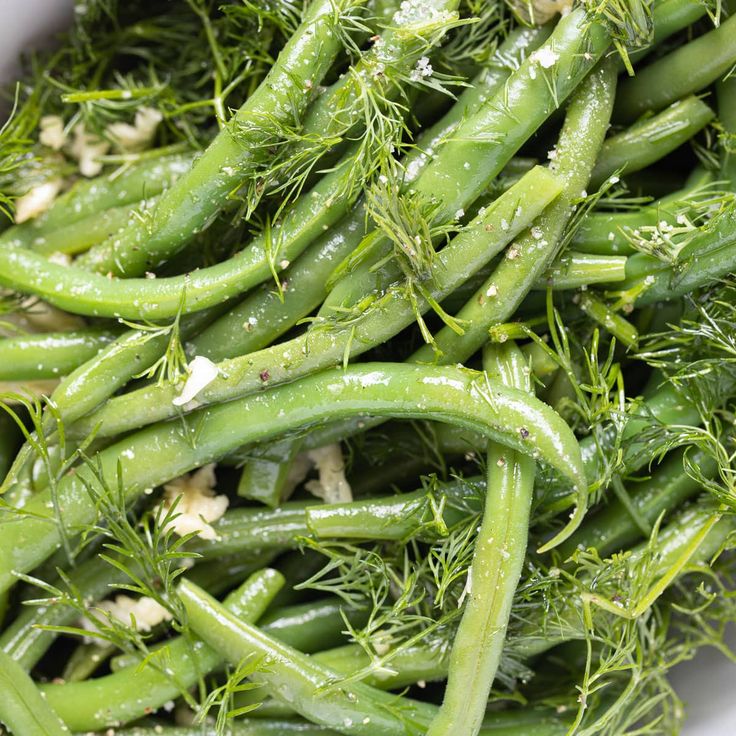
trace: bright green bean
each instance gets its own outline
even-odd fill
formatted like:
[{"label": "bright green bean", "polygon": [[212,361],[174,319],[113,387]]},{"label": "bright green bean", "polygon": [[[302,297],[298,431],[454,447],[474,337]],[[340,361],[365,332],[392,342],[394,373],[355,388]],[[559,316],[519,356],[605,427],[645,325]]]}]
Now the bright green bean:
[{"label": "bright green bean", "polygon": [[392,734],[404,736],[418,736],[425,733],[426,724],[433,710],[432,706],[385,693],[362,683],[350,683],[335,687],[332,683],[339,679],[339,675],[265,633],[233,616],[203,591],[184,580],[180,585],[180,594],[193,630],[231,662],[240,662],[243,658],[256,655],[267,665],[249,677],[254,682],[262,685],[262,691],[286,702],[300,714],[319,724],[338,728],[341,733],[377,736]]},{"label": "bright green bean", "polygon": [[629,129],[612,137],[604,142],[594,169],[591,175],[590,187],[597,188],[607,179],[616,173],[629,174],[640,170],[659,160],[685,143],[706,126],[715,116],[714,110],[694,95],[676,102],[661,112],[636,124]]},{"label": "bright green bean", "polygon": [[[321,421],[335,420],[356,414],[432,419],[467,427],[548,463],[571,482],[580,503],[564,533],[571,532],[582,516],[587,490],[578,444],[567,424],[550,408],[520,391],[488,383],[482,374],[458,368],[367,363],[344,370],[335,369],[238,400],[202,409],[190,415],[185,428],[177,421],[153,425],[104,449],[96,456],[103,479],[111,488],[121,482],[130,500],[147,489],[218,458],[245,443],[263,440]],[[53,509],[49,508],[50,493],[47,489],[29,501],[22,516],[10,514],[0,525],[0,592],[13,584],[15,571],[28,572],[55,551],[62,531],[51,521]],[[95,521],[96,505],[85,490],[85,483],[99,487],[90,468],[83,466],[61,480],[56,491],[58,505],[64,508],[64,523],[68,533]]]},{"label": "bright green bean", "polygon": [[[116,726],[139,718],[157,709],[189,688],[219,664],[221,657],[205,643],[195,640],[189,641],[183,636],[167,641],[165,648],[165,656],[145,668],[134,665],[110,675],[81,682],[46,685],[42,687],[46,702],[53,707],[70,729],[84,731]],[[283,583],[283,577],[275,570],[266,569],[250,577],[245,583],[227,597],[223,609],[242,620],[253,621],[258,619]]]},{"label": "bright green bean", "polygon": [[266,77],[193,165],[163,196],[147,220],[127,228],[123,233],[93,249],[80,258],[80,264],[101,273],[135,276],[152,271],[176,253],[219,212],[230,194],[267,155],[266,147],[273,142],[270,131],[280,125],[293,125],[294,117],[301,118],[310,100],[309,89],[319,85],[340,50],[342,43],[335,25],[341,23],[341,14],[355,9],[361,3],[350,0],[342,0],[338,4],[325,0],[309,4],[300,24],[281,51]]},{"label": "bright green bean", "polygon": [[540,289],[551,288],[555,290],[566,290],[575,289],[598,283],[613,283],[625,279],[626,256],[599,255],[569,252],[558,258],[547,271],[535,284],[533,288]]},{"label": "bright green bean", "polygon": [[[616,78],[612,62],[608,61],[597,68],[581,86],[570,103],[551,168],[565,181],[565,187],[559,198],[541,217],[530,232],[526,233],[508,248],[505,256],[483,285],[456,316],[463,324],[464,334],[459,335],[446,326],[434,336],[437,349],[453,361],[464,361],[475,353],[487,339],[488,330],[493,324],[508,321],[533,285],[550,265],[557,254],[564,230],[585,187],[607,128],[615,90]],[[412,356],[415,361],[430,361],[433,357],[433,349],[424,345]]]},{"label": "bright green bean", "polygon": [[[442,736],[459,733],[475,736],[480,730],[488,699],[500,660],[514,596],[526,554],[529,522],[535,475],[534,459],[489,442],[487,459],[487,489],[483,516],[466,585],[467,599],[450,654],[446,689],[441,707],[427,732],[427,736]],[[501,346],[487,346],[484,352],[483,366],[489,374],[503,383],[531,393],[531,382],[528,368],[521,352],[514,343],[508,342]]]},{"label": "bright green bean", "polygon": [[[222,317],[192,342],[196,351],[216,361],[241,355],[265,347],[321,304],[327,294],[327,281],[334,268],[356,248],[364,236],[366,215],[361,201],[352,213],[309,247],[284,273],[283,303],[270,284],[262,284],[239,305]],[[467,117],[477,112],[493,90],[499,87],[511,73],[508,67],[498,62],[493,62],[480,72],[441,120],[421,134],[416,142],[416,148],[407,155],[405,162],[405,184],[415,180],[426,165],[432,151]],[[515,59],[534,49],[548,37],[550,28],[520,28],[510,34],[498,50],[503,59]]]},{"label": "bright green bean", "polygon": [[622,84],[617,100],[614,117],[620,120],[632,121],[647,111],[657,111],[690,94],[700,91],[722,77],[736,62],[736,45],[733,40],[736,35],[736,15],[720,23],[719,27],[686,44],[642,69],[638,70],[635,76]]},{"label": "bright green bean", "polygon": [[634,348],[638,346],[639,335],[637,329],[627,320],[619,314],[610,309],[605,303],[592,294],[584,293],[580,295],[578,303],[581,309],[592,319],[604,328],[620,342],[628,348]]},{"label": "bright green bean", "polygon": [[0,380],[6,381],[47,379],[65,376],[85,362],[93,358],[116,337],[115,333],[102,328],[88,328],[82,331],[55,333],[45,333],[0,339]]},{"label": "bright green bean", "polygon": [[69,732],[52,708],[45,700],[27,673],[4,652],[0,652],[0,711],[0,720],[15,736],[68,736]]},{"label": "bright green bean", "polygon": [[136,217],[143,216],[155,203],[158,199],[150,197],[143,201],[111,208],[45,234],[44,236],[35,238],[28,246],[32,250],[40,254],[49,255],[56,253],[75,255],[83,252],[98,243],[112,236],[126,226],[131,224]]},{"label": "bright green bean", "polygon": [[[199,403],[222,401],[262,389],[264,383],[275,385],[340,363],[346,354],[358,355],[390,338],[416,320],[416,312],[404,288],[398,287],[376,300],[353,322],[322,325],[318,324],[304,335],[249,355],[220,362],[220,376],[197,396]],[[558,193],[560,184],[545,168],[537,167],[500,197],[438,253],[425,287],[433,299],[440,301],[486,262],[516,235],[531,224],[535,218]],[[177,386],[147,387],[113,399],[78,425],[76,431],[86,435],[94,428],[100,437],[113,435],[134,427],[177,415],[171,402],[179,392]],[[421,295],[417,294],[417,309],[423,313],[431,307]],[[516,216],[519,200],[525,201],[524,211]],[[504,219],[509,227],[505,230],[500,226]]]},{"label": "bright green bean", "polygon": [[119,171],[93,178],[80,180],[68,191],[58,197],[48,211],[27,222],[8,229],[0,238],[3,245],[18,246],[43,249],[47,238],[54,239],[58,231],[64,230],[70,225],[93,220],[112,208],[123,207],[141,202],[144,198],[154,197],[169,187],[192,166],[192,154],[187,153],[168,156],[156,156]]}]

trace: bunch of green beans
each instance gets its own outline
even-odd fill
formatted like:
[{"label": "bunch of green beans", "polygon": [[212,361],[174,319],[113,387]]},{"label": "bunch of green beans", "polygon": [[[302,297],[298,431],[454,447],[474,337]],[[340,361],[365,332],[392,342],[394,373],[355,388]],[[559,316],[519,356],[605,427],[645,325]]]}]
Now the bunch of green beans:
[{"label": "bunch of green beans", "polygon": [[678,733],[684,710],[666,681],[668,668],[706,644],[724,648],[723,633],[736,618],[733,587],[736,257],[736,8],[684,0],[575,5],[562,14],[550,5],[449,0],[320,0],[280,3],[113,4],[92,0],[52,55],[37,57],[0,136],[0,322],[0,726],[15,736],[86,734],[444,736]]}]

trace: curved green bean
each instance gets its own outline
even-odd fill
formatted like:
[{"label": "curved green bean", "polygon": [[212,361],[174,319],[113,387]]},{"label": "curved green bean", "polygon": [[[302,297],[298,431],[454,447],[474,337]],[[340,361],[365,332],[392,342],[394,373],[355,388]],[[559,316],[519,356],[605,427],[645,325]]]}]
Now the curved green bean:
[{"label": "curved green bean", "polygon": [[[356,414],[434,419],[473,429],[514,449],[548,463],[570,481],[578,498],[578,508],[564,531],[569,534],[583,517],[587,488],[577,441],[566,423],[547,406],[520,391],[489,383],[484,375],[458,368],[367,363],[355,368],[328,371],[242,399],[199,410],[188,417],[185,428],[177,421],[153,425],[98,452],[97,460],[104,482],[113,487],[122,482],[128,498],[213,460],[243,444],[276,436],[327,419],[338,419]],[[13,584],[15,571],[27,572],[49,556],[60,541],[61,530],[51,520],[50,493],[47,489],[30,500],[21,516],[7,518],[0,526],[0,592]],[[68,533],[95,521],[96,507],[85,486],[100,487],[90,468],[84,466],[61,480],[57,489],[57,503],[64,508],[64,522]]]},{"label": "curved green bean", "polygon": [[[198,353],[218,361],[263,348],[320,305],[328,293],[327,282],[335,267],[357,247],[366,233],[366,214],[362,201],[352,213],[314,243],[283,274],[283,303],[270,285],[264,284],[194,340],[193,345]],[[495,60],[482,70],[445,115],[431,127],[422,132],[403,164],[405,185],[415,180],[427,164],[432,151],[460,125],[464,117],[474,115],[491,94],[509,77],[510,69],[504,64]],[[521,28],[511,32],[499,48],[499,59],[515,60],[534,49],[548,37],[551,29],[544,28]]]},{"label": "curved green bean", "polygon": [[[487,487],[484,511],[466,584],[467,598],[460,623],[451,648],[446,686],[442,705],[427,732],[427,736],[440,736],[459,732],[474,736],[480,731],[490,692],[500,660],[514,596],[526,554],[528,532],[535,473],[534,459],[489,442],[487,459]],[[521,352],[513,342],[500,346],[486,346],[482,365],[492,378],[530,393],[531,385],[529,371]]]},{"label": "curved green bean", "polygon": [[659,160],[685,143],[716,117],[714,111],[698,97],[691,96],[676,102],[658,114],[637,123],[629,129],[606,140],[601,148],[599,156],[590,178],[590,187],[597,188],[614,173],[621,172],[624,176],[642,169]]},{"label": "curved green bean", "polygon": [[293,124],[295,116],[301,119],[310,100],[309,89],[320,84],[343,44],[335,26],[341,22],[341,14],[361,5],[357,0],[342,0],[337,4],[328,0],[310,3],[300,24],[283,48],[264,80],[189,169],[166,192],[145,222],[138,222],[110,240],[92,249],[78,260],[83,267],[103,273],[134,276],[153,270],[181,249],[193,235],[202,230],[218,213],[230,195],[267,154],[266,148],[273,142],[272,130]]},{"label": "curved green bean", "polygon": [[[417,314],[426,312],[431,306],[421,294],[415,294],[415,306],[404,288],[398,287],[373,302],[354,320],[316,325],[305,334],[291,340],[248,355],[219,363],[220,376],[197,396],[200,403],[228,400],[261,389],[265,383],[275,385],[339,364],[347,354],[355,356],[381,343],[415,321]],[[439,302],[532,222],[559,191],[560,182],[544,168],[536,167],[499,198],[436,255],[425,288],[431,298]],[[85,435],[95,428],[99,437],[113,435],[150,422],[175,416],[177,412],[171,402],[179,392],[179,386],[147,387],[113,399],[78,425],[75,432]],[[523,213],[516,213],[520,198],[525,202]],[[506,229],[501,227],[503,220],[508,224]]]},{"label": "curved green bean", "polygon": [[[70,729],[80,731],[94,730],[129,722],[152,712],[193,685],[221,662],[220,655],[200,640],[188,641],[186,637],[180,636],[167,642],[164,649],[165,655],[144,668],[134,665],[110,675],[80,682],[46,685],[42,687],[45,701],[55,710]],[[276,571],[267,568],[254,574],[241,586],[226,598],[223,610],[230,612],[240,620],[255,621],[259,618],[283,583],[283,577]]]}]

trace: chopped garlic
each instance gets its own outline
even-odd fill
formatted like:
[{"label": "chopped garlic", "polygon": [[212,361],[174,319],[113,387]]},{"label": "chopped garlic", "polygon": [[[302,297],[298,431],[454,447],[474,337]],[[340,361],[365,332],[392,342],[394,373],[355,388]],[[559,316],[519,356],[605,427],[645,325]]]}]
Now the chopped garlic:
[{"label": "chopped garlic", "polygon": [[[147,632],[162,622],[171,620],[172,616],[169,611],[152,598],[145,596],[135,599],[126,595],[118,595],[112,600],[104,600],[95,605],[94,608],[105,612],[115,619],[127,625],[131,624],[131,614],[135,621],[136,631]],[[81,620],[81,627],[93,633],[99,633],[99,628],[93,621],[86,617]]]},{"label": "chopped garlic", "polygon": [[133,125],[123,122],[116,122],[109,125],[106,131],[120,149],[127,152],[137,152],[150,147],[159,124],[163,120],[163,116],[158,110],[148,107],[142,107],[136,113]]},{"label": "chopped garlic", "polygon": [[349,502],[353,500],[351,488],[345,477],[345,468],[340,445],[335,443],[324,447],[308,451],[307,456],[316,466],[319,476],[319,480],[311,480],[305,484],[305,488],[311,493],[329,503],[338,503]]},{"label": "chopped garlic", "polygon": [[180,395],[171,401],[176,406],[182,406],[187,404],[191,401],[218,376],[219,372],[217,365],[207,358],[203,356],[196,356],[190,363],[188,367],[189,374]]},{"label": "chopped garlic", "polygon": [[33,187],[25,194],[18,198],[15,203],[15,222],[18,224],[27,221],[36,217],[49,209],[53,203],[61,188],[63,183],[61,179],[53,179],[44,182]]},{"label": "chopped garlic", "polygon": [[41,118],[39,140],[41,144],[50,148],[56,151],[60,150],[67,142],[67,136],[64,127],[64,121],[60,116],[54,115],[46,115]]},{"label": "chopped garlic", "polygon": [[215,495],[213,488],[215,484],[214,464],[208,464],[190,475],[186,474],[164,485],[163,510],[168,511],[178,497],[179,500],[175,510],[177,515],[168,525],[179,537],[196,531],[201,538],[211,541],[217,539],[217,534],[211,524],[223,516],[229,504],[229,499],[224,495]]},{"label": "chopped garlic", "polygon": [[93,177],[100,173],[103,167],[102,163],[98,161],[98,158],[106,154],[110,147],[109,142],[105,141],[95,134],[86,132],[83,122],[74,127],[74,140],[69,148],[69,152],[72,157],[77,160],[81,174],[86,177]]}]

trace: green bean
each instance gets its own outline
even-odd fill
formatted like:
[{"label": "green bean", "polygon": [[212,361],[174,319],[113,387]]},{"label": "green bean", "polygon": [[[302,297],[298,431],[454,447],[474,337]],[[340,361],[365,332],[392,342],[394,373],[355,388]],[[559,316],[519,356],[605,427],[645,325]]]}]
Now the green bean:
[{"label": "green bean", "polygon": [[360,3],[344,0],[338,4],[326,0],[309,5],[300,24],[283,48],[264,80],[189,169],[163,196],[147,220],[127,228],[124,233],[92,249],[79,259],[80,265],[98,272],[134,276],[153,270],[179,251],[193,235],[202,230],[218,213],[232,191],[241,185],[248,172],[259,165],[271,140],[268,130],[293,124],[295,116],[301,118],[310,100],[309,89],[318,86],[341,48],[341,38],[335,25],[341,23],[341,14],[355,8]]},{"label": "green bean", "polygon": [[184,580],[180,585],[180,594],[193,630],[231,662],[237,662],[254,655],[262,659],[267,666],[252,674],[249,679],[262,686],[263,691],[286,702],[300,714],[321,725],[337,726],[342,733],[377,736],[381,734],[395,734],[403,736],[423,734],[433,706],[384,693],[363,683],[354,682],[336,687],[330,684],[339,679],[339,675],[260,630],[234,617],[203,591]]},{"label": "green bean", "polygon": [[[460,335],[445,327],[434,336],[435,348],[453,361],[463,361],[474,354],[487,339],[488,330],[493,324],[508,321],[532,286],[550,265],[557,254],[564,231],[573,213],[573,208],[585,187],[607,128],[614,95],[616,80],[612,62],[608,61],[596,69],[581,86],[570,103],[551,169],[565,180],[565,187],[559,198],[541,217],[530,232],[525,234],[508,248],[505,256],[483,285],[456,316],[463,326],[464,334]],[[433,357],[432,347],[423,346],[412,356],[415,361],[430,361]]]},{"label": "green bean", "polygon": [[61,677],[66,682],[77,682],[86,680],[97,671],[116,650],[115,645],[108,643],[100,643],[96,642],[86,643],[82,642],[76,647],[66,661]]},{"label": "green bean", "polygon": [[[345,637],[343,630],[347,621],[352,626],[365,626],[369,611],[347,607],[343,601],[332,596],[304,603],[273,608],[273,604],[259,621],[259,628],[278,639],[285,644],[308,654],[317,653],[322,649],[344,643]],[[137,655],[122,654],[113,659],[111,666],[114,672],[132,666],[139,666],[142,658]],[[198,584],[191,577],[187,576],[188,581]],[[159,646],[167,646],[166,641]]]},{"label": "green bean", "polygon": [[88,328],[84,330],[59,333],[45,333],[0,339],[0,380],[6,381],[57,378],[66,375],[94,357],[117,336],[108,329]]},{"label": "green bean", "polygon": [[94,245],[113,235],[127,225],[131,224],[135,218],[143,216],[158,200],[154,197],[150,197],[143,201],[111,208],[92,215],[82,220],[66,225],[35,239],[27,245],[34,251],[44,255],[59,253],[71,255],[76,255],[85,251]]},{"label": "green bean", "polygon": [[205,554],[209,557],[226,556],[234,553],[253,552],[264,550],[275,550],[292,548],[296,546],[298,538],[308,536],[305,512],[310,502],[295,501],[273,509],[259,507],[234,509],[226,513],[214,526],[219,537],[216,541],[194,540],[186,546],[188,551]]},{"label": "green bean", "polygon": [[[433,540],[447,532],[440,524],[450,527],[467,516],[469,509],[479,508],[478,500],[483,493],[482,483],[476,479],[464,479],[444,484],[436,490],[421,489],[414,492],[384,497],[373,497],[365,500],[339,504],[324,504],[308,506],[305,510],[306,523],[310,532],[319,538],[343,538],[400,541],[418,534],[420,539]],[[441,522],[437,518],[437,508],[441,509]]]},{"label": "green bean", "polygon": [[[144,668],[134,665],[110,675],[81,682],[45,685],[41,688],[46,701],[72,730],[84,731],[120,725],[150,713],[189,688],[221,662],[220,655],[203,642],[181,636],[166,642],[164,657]],[[258,619],[283,583],[283,577],[275,570],[266,569],[253,575],[239,588],[227,597],[223,609],[240,619],[250,621]]]},{"label": "green bean", "polygon": [[590,185],[596,189],[607,179],[617,172],[621,172],[625,175],[638,171],[659,160],[685,143],[706,126],[715,116],[714,111],[697,97],[691,96],[676,102],[658,114],[637,123],[627,130],[612,137],[604,142],[594,169],[591,175]]},{"label": "green bean", "polygon": [[[467,599],[450,654],[446,689],[440,710],[427,731],[427,736],[440,736],[459,732],[473,736],[479,732],[502,652],[513,599],[525,559],[536,464],[533,459],[489,441],[487,460],[487,489],[483,516],[466,585]],[[521,352],[514,343],[508,342],[501,347],[488,345],[484,351],[483,365],[489,375],[505,384],[532,393],[528,368]]]},{"label": "green bean", "polygon": [[[178,421],[154,425],[111,445],[97,454],[100,479],[85,465],[61,479],[56,490],[56,501],[64,510],[64,522],[67,533],[94,522],[97,507],[85,488],[98,488],[101,482],[115,488],[120,481],[129,500],[150,488],[211,461],[248,442],[263,440],[328,419],[334,420],[355,414],[434,419],[470,428],[524,453],[532,453],[569,479],[580,502],[564,533],[571,532],[582,516],[587,492],[578,444],[565,422],[547,406],[519,391],[486,382],[484,375],[458,368],[367,363],[345,370],[332,370],[249,397],[200,410],[190,415],[184,428]],[[15,571],[28,572],[50,555],[61,540],[61,530],[51,521],[50,490],[42,491],[27,503],[23,515],[11,516],[0,524],[0,593],[13,584]]]},{"label": "green bean", "polygon": [[[129,330],[119,337],[95,356],[64,378],[51,395],[56,414],[63,423],[72,422],[88,413],[101,404],[132,378],[148,369],[162,356],[171,338],[170,331],[162,330],[157,333],[144,330]],[[28,481],[32,478],[26,471],[33,460],[34,452],[30,442],[26,442],[19,452],[0,489],[0,493],[5,493],[5,500],[12,505],[18,505],[33,492]],[[185,338],[218,314],[214,312],[202,312],[184,319],[180,327],[181,337]],[[55,418],[44,415],[44,429],[52,438],[57,429]]]},{"label": "green bean", "polygon": [[[516,736],[522,728],[525,736],[564,736],[567,730],[567,724],[550,709],[536,708],[528,706],[521,710],[488,714],[481,732],[482,736]],[[223,736],[290,736],[294,734],[300,736],[336,736],[339,732],[327,727],[313,724],[300,719],[276,720],[256,719],[245,719],[231,720]],[[194,730],[188,727],[172,727],[157,725],[150,727],[142,726],[116,731],[122,736],[220,736],[213,727],[207,725],[199,726]]]},{"label": "green bean", "polygon": [[[603,558],[637,541],[645,531],[650,532],[653,525],[664,511],[671,512],[702,489],[701,483],[686,472],[683,466],[684,450],[669,455],[648,479],[633,484],[629,500],[630,509],[619,499],[612,499],[606,506],[586,520],[579,530],[559,548],[561,555],[566,558],[577,548],[595,548]],[[715,473],[715,460],[705,452],[696,450],[688,460],[707,478]]]},{"label": "green bean", "polygon": [[736,62],[736,45],[732,42],[736,31],[736,15],[724,21],[715,29],[686,44],[642,69],[637,70],[636,76],[623,82],[617,99],[614,116],[618,120],[633,120],[649,110],[658,111],[675,101],[705,88],[724,75]]},{"label": "green bean", "polygon": [[592,294],[585,293],[580,295],[578,303],[581,309],[592,319],[604,328],[620,342],[628,348],[637,348],[639,336],[637,329],[626,319],[611,309],[607,305]]},{"label": "green bean", "polygon": [[[416,295],[416,308],[403,288],[399,287],[378,298],[356,319],[345,324],[318,325],[302,336],[249,355],[219,363],[220,376],[198,395],[197,400],[203,403],[226,400],[261,389],[265,383],[275,385],[340,363],[347,353],[354,357],[393,336],[416,319],[417,314],[428,310],[430,306],[421,295]],[[434,259],[430,276],[425,287],[432,299],[440,301],[487,261],[519,232],[528,226],[558,192],[560,183],[543,167],[536,167],[453,239]],[[95,428],[98,437],[109,436],[154,421],[177,415],[171,401],[179,394],[177,385],[142,389],[112,400],[69,431],[85,435]],[[526,202],[523,212],[517,215],[518,200]],[[503,220],[509,225],[507,231],[500,228]]]},{"label": "green bean", "polygon": [[598,283],[624,281],[626,260],[625,256],[600,255],[569,252],[558,258],[547,271],[538,280],[532,287],[538,289],[552,288],[554,290],[566,290],[575,289]]},{"label": "green bean", "polygon": [[673,299],[688,293],[729,273],[736,270],[736,212],[727,210],[714,218],[677,253],[674,265],[643,253],[633,255],[628,258],[626,266],[627,279],[619,286],[624,290],[642,291],[636,298],[636,307]]},{"label": "green bean", "polygon": [[[270,285],[261,285],[241,303],[193,340],[193,345],[197,352],[217,361],[232,357],[265,347],[321,304],[327,294],[327,281],[334,268],[356,248],[364,236],[366,214],[361,202],[353,212],[309,247],[283,274],[283,303]],[[408,154],[404,163],[406,183],[414,181],[426,165],[431,152],[462,122],[463,117],[476,113],[490,93],[502,84],[511,72],[502,63],[494,61],[480,72],[442,119],[419,136],[414,150]],[[499,49],[500,58],[513,60],[538,46],[551,33],[549,28],[522,28],[511,32]]]},{"label": "green bean", "polygon": [[653,227],[663,222],[672,225],[676,224],[678,213],[686,214],[692,209],[687,203],[703,195],[707,197],[708,187],[714,180],[712,172],[705,172],[685,188],[643,207],[632,211],[614,212],[592,212],[583,219],[576,231],[570,245],[575,251],[604,255],[627,255],[636,252],[628,237],[642,228]]},{"label": "green bean", "polygon": [[192,155],[188,153],[168,156],[157,156],[116,172],[91,179],[81,179],[68,191],[58,197],[48,211],[25,223],[10,228],[0,237],[0,241],[5,245],[43,249],[47,238],[54,239],[57,232],[71,225],[86,221],[91,222],[105,211],[138,203],[145,198],[156,196],[172,185],[174,181],[191,167]]},{"label": "green bean", "polygon": [[3,694],[0,698],[0,721],[6,725],[10,731],[18,736],[25,734],[36,736],[67,736],[69,732],[52,708],[44,699],[29,676],[5,653],[0,652],[0,690]]},{"label": "green bean", "polygon": [[[531,55],[509,78],[505,85],[462,125],[457,128],[445,144],[437,148],[433,157],[410,190],[434,204],[433,216],[437,221],[444,222],[452,219],[457,211],[472,204],[524,143],[579,84],[608,46],[610,39],[602,27],[588,21],[581,8],[561,19],[549,39],[541,48],[549,51],[557,59],[550,69],[542,69]],[[385,236],[372,242],[369,257],[348,263],[344,270],[349,273],[339,281],[324,303],[319,313],[329,315],[333,310],[352,306],[371,293],[381,290],[397,276],[397,267],[374,268],[390,251],[391,241]]]},{"label": "green bean", "polygon": [[280,503],[289,480],[289,473],[291,462],[296,456],[300,450],[302,444],[297,440],[292,441],[271,443],[264,451],[246,461],[242,471],[237,490],[239,496],[260,502],[272,508],[276,508]]},{"label": "green bean", "polygon": [[732,77],[720,82],[717,86],[718,114],[720,122],[724,129],[724,139],[721,145],[722,154],[721,167],[721,177],[729,183],[731,190],[736,190],[736,80]]}]

